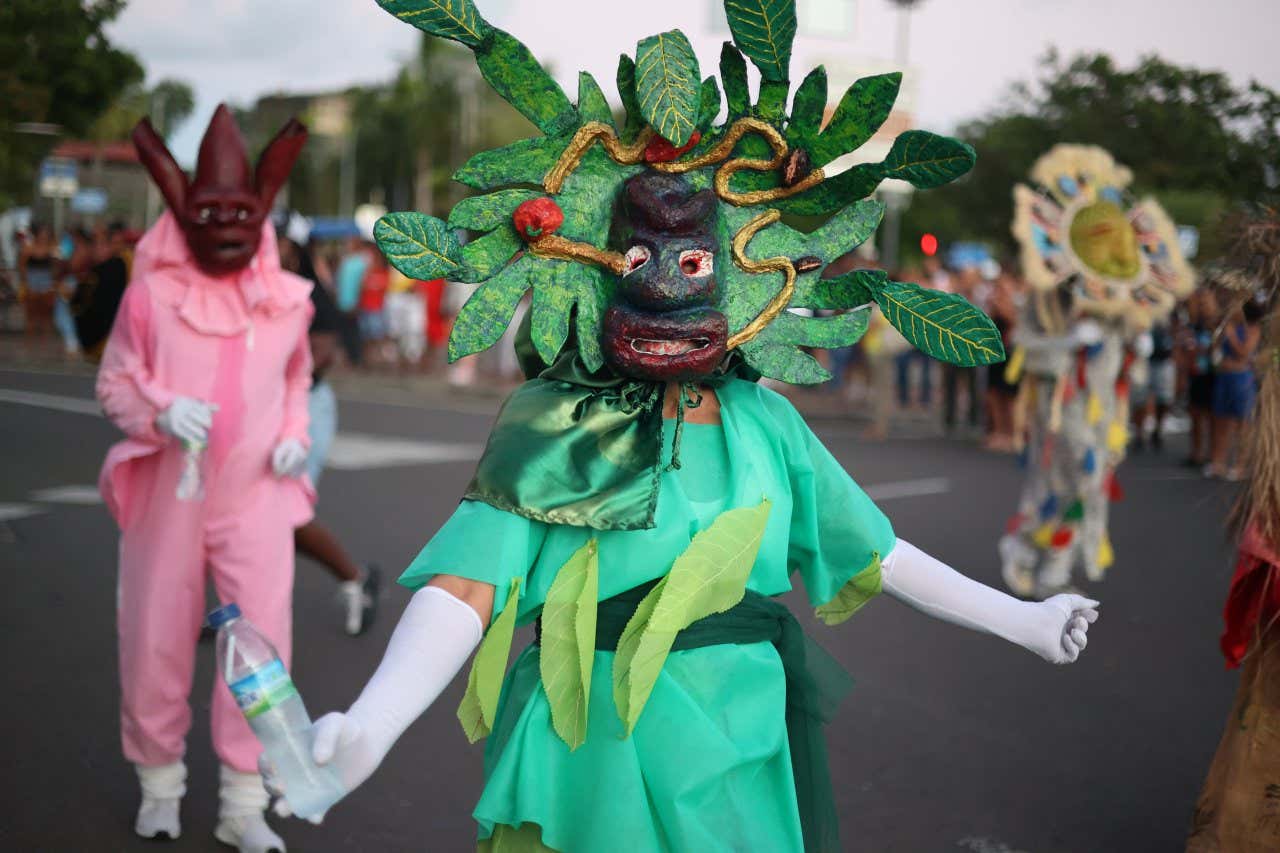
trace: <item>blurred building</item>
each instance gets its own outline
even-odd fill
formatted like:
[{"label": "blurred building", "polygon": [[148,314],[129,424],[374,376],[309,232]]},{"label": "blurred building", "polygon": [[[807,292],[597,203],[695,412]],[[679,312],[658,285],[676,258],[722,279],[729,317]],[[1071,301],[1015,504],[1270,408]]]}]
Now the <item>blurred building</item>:
[{"label": "blurred building", "polygon": [[148,194],[153,191],[147,172],[140,162],[132,143],[128,141],[98,142],[83,140],[67,140],[58,144],[52,151],[48,160],[61,165],[74,180],[72,191],[55,197],[43,192],[37,175],[35,196],[32,205],[32,216],[39,221],[71,225],[120,220],[132,227],[141,227],[147,219]]}]

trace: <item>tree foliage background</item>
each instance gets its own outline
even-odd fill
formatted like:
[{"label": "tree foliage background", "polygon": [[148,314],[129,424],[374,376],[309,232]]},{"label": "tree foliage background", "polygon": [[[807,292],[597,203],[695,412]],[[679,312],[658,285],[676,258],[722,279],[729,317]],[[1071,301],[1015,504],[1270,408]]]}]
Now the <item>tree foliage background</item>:
[{"label": "tree foliage background", "polygon": [[904,218],[904,248],[915,250],[923,233],[932,232],[946,243],[961,240],[985,241],[1009,256],[1015,248],[1010,233],[1013,185],[1024,180],[1037,157],[1058,142],[1098,144],[1135,172],[1134,194],[1157,196],[1177,222],[1201,228],[1201,257],[1211,257],[1222,248],[1216,226],[1223,212],[1238,202],[1255,200],[1275,190],[1280,164],[1280,94],[1256,83],[1236,87],[1224,73],[1180,66],[1150,55],[1126,70],[1104,54],[1082,54],[1066,60],[1051,50],[1042,60],[1038,78],[1013,86],[1003,105],[986,116],[962,125],[956,133],[980,152],[975,169],[962,180],[917,198]]},{"label": "tree foliage background", "polygon": [[125,0],[3,0],[0,4],[0,209],[30,197],[36,166],[57,141],[55,137],[16,133],[16,125],[31,122],[58,124],[71,137],[83,137],[120,93],[143,80],[143,68],[133,55],[112,45],[104,33],[104,26],[118,16],[125,6]]}]

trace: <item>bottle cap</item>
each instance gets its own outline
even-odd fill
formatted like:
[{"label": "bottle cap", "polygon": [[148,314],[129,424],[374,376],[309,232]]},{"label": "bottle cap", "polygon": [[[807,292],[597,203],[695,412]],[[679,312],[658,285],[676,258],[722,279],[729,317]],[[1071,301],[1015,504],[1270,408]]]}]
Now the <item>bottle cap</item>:
[{"label": "bottle cap", "polygon": [[216,630],[231,620],[241,617],[241,611],[237,604],[232,602],[215,609],[208,614],[206,622],[210,628]]}]

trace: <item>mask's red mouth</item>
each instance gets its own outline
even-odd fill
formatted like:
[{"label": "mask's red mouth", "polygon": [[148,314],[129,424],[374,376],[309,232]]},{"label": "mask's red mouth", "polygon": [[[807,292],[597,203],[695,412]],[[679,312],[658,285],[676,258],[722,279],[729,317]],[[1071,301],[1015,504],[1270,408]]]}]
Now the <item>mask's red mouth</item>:
[{"label": "mask's red mouth", "polygon": [[658,381],[689,381],[711,375],[725,358],[728,333],[727,320],[721,312],[708,308],[698,308],[669,312],[651,312],[616,304],[607,311],[604,321],[604,351],[612,369],[621,375]]}]

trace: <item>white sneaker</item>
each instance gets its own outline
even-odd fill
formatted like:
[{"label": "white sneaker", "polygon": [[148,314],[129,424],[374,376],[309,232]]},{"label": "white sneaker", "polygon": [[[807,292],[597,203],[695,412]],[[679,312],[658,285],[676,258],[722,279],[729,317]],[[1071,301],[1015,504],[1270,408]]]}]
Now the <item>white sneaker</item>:
[{"label": "white sneaker", "polygon": [[342,608],[345,632],[351,636],[357,636],[364,633],[371,626],[376,615],[381,579],[380,569],[375,565],[366,565],[361,580],[346,581],[339,584],[339,597]]},{"label": "white sneaker", "polygon": [[179,815],[180,799],[176,798],[152,799],[144,796],[135,821],[135,833],[143,838],[155,840],[160,839],[177,840],[181,834]]},{"label": "white sneaker", "polygon": [[179,761],[168,765],[154,766],[135,765],[142,796],[134,827],[136,834],[147,839],[176,839],[180,837],[180,801],[185,792],[186,769],[183,762]]},{"label": "white sneaker", "polygon": [[286,847],[282,839],[269,827],[262,812],[221,818],[214,831],[215,838],[224,844],[237,848],[240,853],[285,853]]}]

